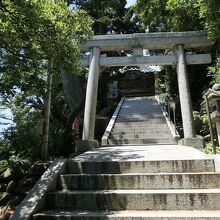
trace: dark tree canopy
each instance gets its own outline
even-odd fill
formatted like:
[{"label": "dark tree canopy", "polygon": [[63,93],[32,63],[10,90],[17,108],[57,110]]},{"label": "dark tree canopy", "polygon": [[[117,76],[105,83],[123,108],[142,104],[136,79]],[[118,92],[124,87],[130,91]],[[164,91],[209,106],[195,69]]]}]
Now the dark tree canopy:
[{"label": "dark tree canopy", "polygon": [[139,25],[138,19],[134,20],[133,17],[133,13],[129,8],[125,8],[126,4],[127,4],[126,0],[110,0],[112,1],[106,0],[102,1],[102,0],[81,0],[77,1],[71,1],[68,3],[73,3],[78,8],[84,9],[92,17],[94,22],[93,27],[95,34],[114,34],[112,33],[123,34],[130,33],[141,32]]}]

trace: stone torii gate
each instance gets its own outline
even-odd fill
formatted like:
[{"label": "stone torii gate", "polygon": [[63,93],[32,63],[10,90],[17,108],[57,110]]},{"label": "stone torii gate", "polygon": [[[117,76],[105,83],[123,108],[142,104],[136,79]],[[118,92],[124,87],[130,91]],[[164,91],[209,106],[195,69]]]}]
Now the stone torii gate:
[{"label": "stone torii gate", "polygon": [[[193,123],[192,106],[187,73],[187,65],[202,64],[206,64],[211,63],[211,58],[210,54],[186,54],[184,50],[194,48],[203,48],[214,44],[214,42],[208,39],[206,33],[203,31],[195,31],[191,32],[172,32],[150,33],[121,34],[119,35],[99,35],[95,36],[84,45],[79,46],[82,53],[90,51],[90,56],[82,59],[82,65],[89,66],[89,70],[87,86],[84,118],[83,135],[82,140],[92,147],[95,143],[94,136],[97,98],[98,84],[100,66],[136,66],[145,64],[146,65],[175,65],[177,70],[177,74],[180,100],[184,134],[184,139],[195,139],[196,136]],[[143,56],[143,49],[174,49],[175,54],[173,55]],[[100,55],[102,51],[121,51],[124,50],[133,50],[133,56],[127,57],[108,57]]]}]

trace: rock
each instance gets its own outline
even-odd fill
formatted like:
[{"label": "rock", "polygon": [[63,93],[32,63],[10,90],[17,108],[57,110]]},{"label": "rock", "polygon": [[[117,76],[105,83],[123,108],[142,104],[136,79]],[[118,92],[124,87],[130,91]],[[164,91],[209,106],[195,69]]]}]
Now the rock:
[{"label": "rock", "polygon": [[34,175],[41,176],[49,166],[51,164],[49,163],[43,163],[39,164],[36,164],[32,165],[29,169],[29,175]]},{"label": "rock", "polygon": [[213,90],[220,91],[220,84],[214,84],[212,88]]},{"label": "rock", "polygon": [[3,172],[0,177],[0,182],[5,183],[7,183],[11,181],[12,180],[17,180],[23,178],[25,174],[25,170],[20,167],[17,165],[14,164],[12,165]]},{"label": "rock", "polygon": [[25,196],[19,195],[18,195],[14,197],[9,201],[8,205],[13,208],[14,207],[15,207],[21,203]]},{"label": "rock", "polygon": [[0,220],[8,220],[10,216],[10,214],[7,207],[3,207],[2,209],[1,207],[1,211]]},{"label": "rock", "polygon": [[0,192],[5,192],[7,187],[7,184],[1,183],[0,184]]},{"label": "rock", "polygon": [[17,194],[26,195],[28,191],[32,188],[35,182],[31,177],[31,179],[27,179],[26,178],[19,180],[19,181],[17,185],[17,187],[15,191]]},{"label": "rock", "polygon": [[2,214],[4,215],[0,216],[0,220],[8,220],[10,216],[10,214]]},{"label": "rock", "polygon": [[29,160],[25,159],[23,160],[18,161],[19,166],[26,171],[28,171],[29,167],[30,169],[31,163]]},{"label": "rock", "polygon": [[0,206],[5,206],[13,197],[10,193],[4,192],[5,193],[1,193],[0,196]]},{"label": "rock", "polygon": [[11,193],[13,194],[15,191],[17,184],[16,182],[12,180],[12,181],[9,182],[6,189],[6,192]]}]

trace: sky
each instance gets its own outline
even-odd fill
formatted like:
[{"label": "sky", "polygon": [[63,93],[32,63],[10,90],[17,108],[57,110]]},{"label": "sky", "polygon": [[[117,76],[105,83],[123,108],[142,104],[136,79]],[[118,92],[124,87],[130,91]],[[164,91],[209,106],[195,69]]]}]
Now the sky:
[{"label": "sky", "polygon": [[130,7],[132,5],[137,1],[135,0],[127,0],[127,4],[126,7]]}]

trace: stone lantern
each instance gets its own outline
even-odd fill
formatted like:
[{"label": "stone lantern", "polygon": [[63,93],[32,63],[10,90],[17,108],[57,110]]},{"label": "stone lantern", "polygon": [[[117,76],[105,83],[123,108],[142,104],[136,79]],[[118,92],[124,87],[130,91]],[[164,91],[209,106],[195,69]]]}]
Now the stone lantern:
[{"label": "stone lantern", "polygon": [[207,94],[207,98],[209,105],[209,107],[211,108],[211,112],[210,116],[213,123],[214,122],[216,125],[218,140],[219,146],[220,144],[220,84],[216,84],[212,87],[213,88],[209,90]]}]

